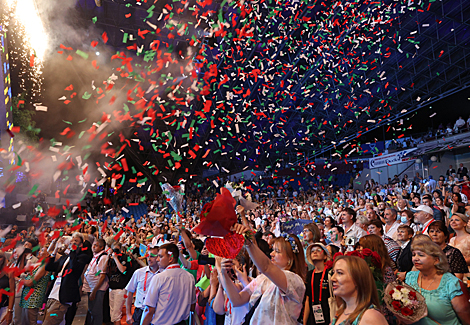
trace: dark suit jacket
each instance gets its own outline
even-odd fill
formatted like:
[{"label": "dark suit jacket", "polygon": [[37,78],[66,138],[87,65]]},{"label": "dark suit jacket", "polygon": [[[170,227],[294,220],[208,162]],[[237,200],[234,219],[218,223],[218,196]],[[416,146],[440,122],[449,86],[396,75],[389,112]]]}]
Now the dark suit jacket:
[{"label": "dark suit jacket", "polygon": [[412,259],[411,244],[411,240],[410,240],[406,247],[400,251],[400,252],[397,258],[397,264],[399,272],[407,272],[411,271],[413,266]]},{"label": "dark suit jacket", "polygon": [[455,170],[456,169],[451,168],[453,169],[448,169],[446,173],[446,176],[452,175],[452,174],[456,173]]},{"label": "dark suit jacket", "polygon": [[460,178],[461,178],[465,175],[468,175],[468,169],[465,167],[460,168],[460,166],[457,173],[459,177]]},{"label": "dark suit jacket", "polygon": [[83,252],[79,248],[79,251],[73,251],[68,255],[63,256],[56,261],[52,257],[46,265],[46,271],[49,271],[59,273],[70,255],[70,259],[68,264],[64,270],[64,274],[66,274],[62,279],[59,291],[59,299],[62,304],[67,303],[80,302],[79,280],[85,267],[92,259],[92,254]]}]

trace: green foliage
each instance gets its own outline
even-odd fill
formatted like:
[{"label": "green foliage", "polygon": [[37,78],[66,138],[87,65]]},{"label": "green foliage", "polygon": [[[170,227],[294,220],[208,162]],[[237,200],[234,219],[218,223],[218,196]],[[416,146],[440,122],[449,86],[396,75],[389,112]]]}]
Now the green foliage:
[{"label": "green foliage", "polygon": [[34,143],[38,143],[39,139],[38,135],[41,129],[35,128],[36,124],[32,117],[37,113],[34,111],[24,107],[24,104],[19,104],[22,99],[23,101],[23,95],[21,94],[12,98],[12,112],[13,124],[20,127],[20,134],[21,134]]}]

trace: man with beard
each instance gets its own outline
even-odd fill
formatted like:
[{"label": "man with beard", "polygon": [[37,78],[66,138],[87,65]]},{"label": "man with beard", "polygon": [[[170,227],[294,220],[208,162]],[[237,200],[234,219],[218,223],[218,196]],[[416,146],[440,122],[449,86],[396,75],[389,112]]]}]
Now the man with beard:
[{"label": "man with beard", "polygon": [[386,206],[385,202],[379,202],[378,205],[378,212],[377,214],[382,221],[383,221],[384,211],[385,213]]},{"label": "man with beard", "polygon": [[73,233],[69,247],[70,253],[63,256],[56,260],[57,250],[65,240],[63,236],[51,244],[50,248],[53,252],[46,266],[46,271],[49,271],[58,273],[47,301],[47,307],[46,314],[43,325],[59,325],[63,320],[69,306],[80,301],[80,296],[79,281],[85,267],[91,261],[92,255],[88,250],[82,250],[84,240],[80,233]]}]

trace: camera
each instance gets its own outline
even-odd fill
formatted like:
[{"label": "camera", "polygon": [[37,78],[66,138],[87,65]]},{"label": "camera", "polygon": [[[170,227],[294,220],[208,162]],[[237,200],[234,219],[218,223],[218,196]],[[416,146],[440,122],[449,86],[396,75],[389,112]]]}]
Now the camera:
[{"label": "camera", "polygon": [[356,241],[355,237],[347,237],[345,240],[346,247],[347,246],[354,246],[356,242]]}]

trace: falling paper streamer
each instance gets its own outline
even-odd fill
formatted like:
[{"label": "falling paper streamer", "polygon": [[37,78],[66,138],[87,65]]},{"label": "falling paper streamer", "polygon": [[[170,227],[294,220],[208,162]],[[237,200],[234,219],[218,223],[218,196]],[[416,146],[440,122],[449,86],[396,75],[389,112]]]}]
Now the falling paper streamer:
[{"label": "falling paper streamer", "polygon": [[180,221],[178,213],[181,213],[183,209],[182,205],[183,201],[183,196],[180,192],[184,193],[184,185],[174,187],[167,183],[162,183],[164,184],[160,184],[162,190],[166,196],[170,205],[177,214],[176,218],[178,223]]},{"label": "falling paper streamer", "polygon": [[4,238],[10,231],[12,229],[12,225],[9,225],[8,227],[0,231],[0,238]]},{"label": "falling paper streamer", "polygon": [[259,204],[246,199],[241,196],[240,197],[239,202],[240,200],[240,205],[243,206],[246,211],[255,209],[255,208],[259,206]]}]

